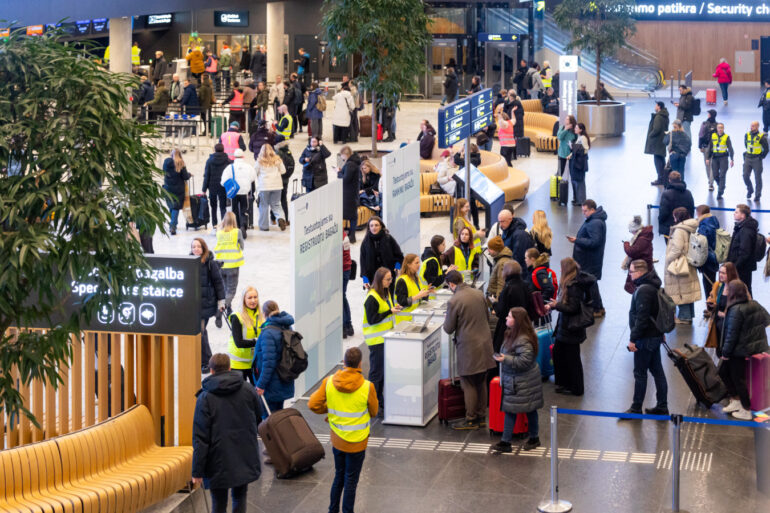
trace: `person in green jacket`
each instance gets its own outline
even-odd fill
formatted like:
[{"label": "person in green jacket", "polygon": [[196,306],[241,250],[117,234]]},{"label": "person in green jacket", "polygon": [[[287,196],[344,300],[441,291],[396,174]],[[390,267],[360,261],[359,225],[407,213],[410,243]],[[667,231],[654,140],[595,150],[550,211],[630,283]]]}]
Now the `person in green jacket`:
[{"label": "person in green jacket", "polygon": [[572,115],[568,115],[564,125],[560,127],[557,133],[558,145],[557,153],[559,161],[559,176],[563,176],[567,161],[572,157],[572,143],[576,140],[575,127],[577,124],[576,118]]},{"label": "person in green jacket", "polygon": [[203,123],[203,135],[207,134],[207,126],[211,107],[215,100],[213,92],[212,82],[209,75],[204,75],[202,79],[201,85],[197,88],[197,92],[201,109],[201,120]]}]

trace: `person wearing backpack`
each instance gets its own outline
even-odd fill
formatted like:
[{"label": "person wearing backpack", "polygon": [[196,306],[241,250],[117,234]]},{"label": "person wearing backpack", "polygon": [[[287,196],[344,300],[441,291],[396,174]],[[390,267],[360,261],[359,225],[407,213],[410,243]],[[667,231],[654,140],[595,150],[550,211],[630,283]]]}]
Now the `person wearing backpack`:
[{"label": "person wearing backpack", "polygon": [[323,90],[319,88],[318,83],[314,81],[311,83],[308,95],[308,101],[306,109],[306,116],[309,121],[310,127],[310,134],[319,137],[323,137],[323,116],[326,109],[326,101]]},{"label": "person wearing backpack", "polygon": [[630,241],[624,241],[623,246],[626,256],[621,265],[621,269],[628,270],[626,281],[623,289],[632,295],[636,289],[632,277],[631,279],[630,263],[635,260],[644,260],[647,264],[648,268],[653,268],[653,228],[651,225],[645,226],[642,223],[642,216],[636,215],[628,225],[628,229],[632,236]]},{"label": "person wearing backpack", "polygon": [[697,207],[696,212],[698,223],[697,233],[706,237],[708,248],[708,255],[705,262],[698,270],[702,276],[702,281],[704,289],[704,294],[708,295],[712,289],[715,281],[719,264],[715,253],[717,238],[716,232],[720,227],[719,219],[711,214],[710,207],[704,204]]},{"label": "person wearing backpack", "polygon": [[752,293],[752,273],[757,269],[758,253],[764,253],[763,249],[766,244],[760,244],[758,250],[758,242],[764,242],[764,237],[758,234],[758,221],[751,216],[751,208],[744,204],[738,204],[734,212],[735,224],[729,249],[727,261],[735,264],[740,280],[746,284],[750,294]]},{"label": "person wearing backpack", "polygon": [[552,299],[556,299],[558,291],[558,279],[554,270],[549,267],[550,255],[545,252],[541,253],[535,248],[529,248],[525,254],[525,259],[526,267],[524,280],[528,287],[530,293],[539,291],[546,302]]},{"label": "person wearing backpack", "polygon": [[668,244],[672,224],[674,224],[673,215],[674,210],[680,207],[684,207],[692,218],[695,208],[692,193],[687,189],[686,184],[682,181],[682,177],[680,173],[676,171],[672,171],[668,177],[668,183],[660,199],[660,205],[658,218],[659,230],[659,234],[665,237]]},{"label": "person wearing backpack", "polygon": [[692,89],[683,84],[679,86],[680,97],[679,101],[674,103],[674,106],[677,107],[677,119],[681,120],[681,125],[689,140],[691,137],[691,125],[693,118],[695,103],[695,99],[692,92]]},{"label": "person wearing backpack", "polygon": [[[285,381],[280,378],[277,369],[282,358],[284,343],[283,331],[290,329],[294,323],[294,318],[289,314],[280,310],[276,302],[269,299],[262,306],[262,313],[265,320],[262,324],[260,333],[255,346],[254,360],[252,365],[257,393],[264,396],[270,412],[275,412],[283,409],[284,401],[293,397],[295,392],[294,381]],[[267,417],[267,411],[263,411],[263,419]]]},{"label": "person wearing backpack", "polygon": [[694,302],[701,300],[701,291],[696,268],[688,263],[687,256],[690,246],[689,241],[691,234],[696,232],[698,225],[697,220],[693,219],[687,209],[682,206],[674,210],[673,215],[675,224],[672,228],[669,243],[666,248],[664,281],[665,285],[665,291],[678,306],[678,315],[676,319],[676,324],[686,324],[691,325],[694,314]]},{"label": "person wearing backpack", "polygon": [[665,340],[664,333],[660,330],[655,321],[659,313],[659,301],[658,296],[662,282],[653,269],[648,268],[647,262],[638,258],[630,263],[630,274],[636,288],[632,298],[629,313],[630,338],[627,348],[634,356],[634,392],[631,406],[625,413],[641,414],[647,388],[647,373],[652,374],[656,388],[656,407],[643,410],[648,414],[657,415],[668,415],[667,398],[668,385],[662,364],[660,346]]},{"label": "person wearing backpack", "polygon": [[706,156],[706,150],[711,144],[711,138],[713,133],[716,133],[717,127],[717,123],[716,119],[717,113],[715,109],[709,109],[707,119],[702,122],[699,133],[698,143],[698,147],[704,158],[704,163],[709,185],[708,191],[714,191],[714,174]]}]

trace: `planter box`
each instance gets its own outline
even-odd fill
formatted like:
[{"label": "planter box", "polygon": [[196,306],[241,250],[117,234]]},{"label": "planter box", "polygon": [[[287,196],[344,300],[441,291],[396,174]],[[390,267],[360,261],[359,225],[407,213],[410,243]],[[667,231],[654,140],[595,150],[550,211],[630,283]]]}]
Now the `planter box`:
[{"label": "planter box", "polygon": [[584,101],[578,103],[578,112],[577,119],[586,125],[586,130],[591,137],[601,136],[608,137],[614,137],[621,136],[625,130],[625,113],[626,103],[615,101],[602,101],[600,106],[594,101]]}]

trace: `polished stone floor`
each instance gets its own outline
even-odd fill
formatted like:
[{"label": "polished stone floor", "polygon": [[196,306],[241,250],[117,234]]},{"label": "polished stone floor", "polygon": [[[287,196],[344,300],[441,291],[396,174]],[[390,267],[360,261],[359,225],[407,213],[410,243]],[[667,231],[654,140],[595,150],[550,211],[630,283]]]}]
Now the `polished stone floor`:
[{"label": "polished stone floor", "polygon": [[[548,406],[620,412],[629,407],[633,388],[632,357],[624,348],[628,340],[627,317],[630,296],[622,289],[626,273],[619,268],[623,257],[621,241],[628,239],[627,224],[635,213],[647,217],[646,204],[657,204],[661,190],[648,185],[655,175],[651,157],[642,153],[653,100],[632,98],[628,103],[626,133],[622,138],[597,140],[591,151],[587,181],[588,196],[602,205],[609,215],[604,275],[600,285],[608,315],[589,330],[589,339],[581,346],[586,386],[584,398],[555,395],[552,384],[545,384],[546,407],[540,411],[540,435],[544,450],[500,456],[487,454],[488,445],[498,440],[486,431],[455,432],[433,420],[424,428],[385,426],[376,419],[358,491],[357,511],[368,513],[412,511],[448,513],[494,511],[533,512],[539,502],[549,496],[550,476]],[[670,424],[651,421],[617,421],[605,418],[559,415],[560,496],[574,504],[574,511],[647,513],[671,511],[671,457]],[[754,443],[751,429],[686,423],[682,430],[681,510],[693,512],[770,512],[770,499],[756,491]],[[303,399],[296,403],[327,448],[327,457],[310,472],[287,481],[275,479],[269,465],[260,479],[249,487],[249,512],[282,512],[305,513],[326,511],[334,467],[325,419],[308,412]],[[290,302],[287,288],[289,235],[272,227],[270,233],[254,232],[247,241],[247,264],[241,272],[241,286],[256,284],[262,300],[273,299],[286,309]],[[556,168],[554,155],[535,154],[519,164],[533,180],[529,196],[517,209],[517,214],[529,222],[535,209],[544,209],[555,232],[554,262],[572,253],[565,235],[574,235],[582,221],[579,207],[561,207],[549,201],[547,178]],[[759,91],[752,87],[732,87],[729,107],[715,106],[737,150],[749,123],[761,115],[755,107]],[[674,366],[665,358],[671,412],[720,418],[720,412],[699,409]],[[435,120],[436,104],[415,102],[403,104],[398,116],[399,136],[414,137],[421,117]],[[698,204],[717,205],[714,193],[709,193],[700,153],[687,161],[685,178]],[[718,204],[730,208],[746,199],[740,170],[742,159],[729,171],[726,198]],[[679,327],[668,337],[671,345],[702,344],[707,330],[697,322],[692,326]],[[157,253],[184,253],[195,234],[182,231],[175,238],[155,237]],[[434,233],[448,234],[448,222],[444,216],[421,219],[422,240],[426,242]],[[351,282],[349,293],[356,328],[359,332],[363,294],[359,282]],[[767,306],[770,302],[767,287],[758,270],[754,278],[755,298]],[[209,330],[215,352],[226,349],[227,334],[211,325]],[[200,180],[204,160],[187,155],[189,167]],[[770,231],[770,214],[757,215],[763,232]],[[663,258],[663,238],[655,238],[655,258]],[[718,215],[728,231],[732,226],[730,211]],[[291,145],[298,157],[305,139],[300,135]],[[359,334],[343,342],[345,347],[363,342]],[[654,387],[650,381],[646,405],[653,405]],[[703,113],[693,124],[694,134],[708,107],[703,104]],[[213,242],[213,234],[201,231],[197,233]],[[696,312],[703,311],[703,300],[696,305]]]}]

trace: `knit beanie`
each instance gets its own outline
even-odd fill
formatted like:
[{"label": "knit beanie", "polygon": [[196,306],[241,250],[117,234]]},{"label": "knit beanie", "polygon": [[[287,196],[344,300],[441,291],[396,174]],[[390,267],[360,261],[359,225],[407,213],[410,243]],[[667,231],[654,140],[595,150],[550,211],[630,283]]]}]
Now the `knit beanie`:
[{"label": "knit beanie", "polygon": [[500,236],[495,236],[488,241],[488,248],[496,252],[500,252],[505,246],[503,240]]},{"label": "knit beanie", "polygon": [[642,220],[641,216],[637,215],[633,217],[633,220],[629,223],[628,228],[629,232],[633,234],[640,230],[642,227]]}]

